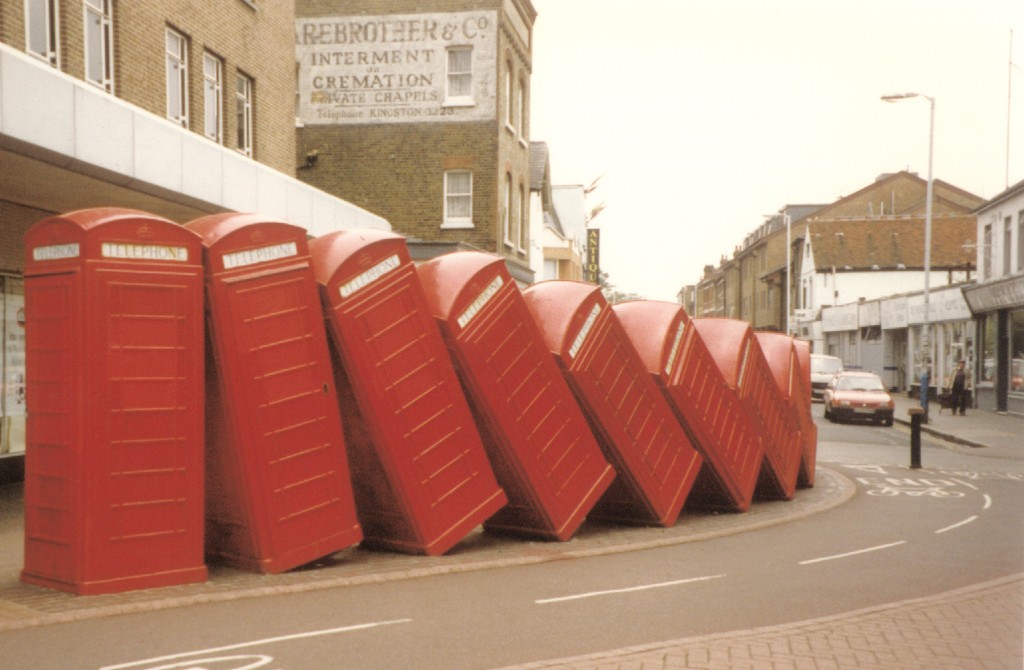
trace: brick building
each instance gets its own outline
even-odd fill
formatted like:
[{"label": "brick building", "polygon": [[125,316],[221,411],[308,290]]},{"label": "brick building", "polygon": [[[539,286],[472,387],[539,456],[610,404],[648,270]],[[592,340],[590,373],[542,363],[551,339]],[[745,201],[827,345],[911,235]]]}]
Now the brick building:
[{"label": "brick building", "polygon": [[395,229],[408,237],[414,257],[423,258],[459,248],[474,248],[502,255],[514,277],[523,284],[533,280],[529,264],[530,169],[529,116],[532,30],[536,12],[529,0],[297,0],[295,33],[299,99],[298,161],[300,179],[385,217]]},{"label": "brick building", "polygon": [[[24,449],[24,329],[18,317],[23,303],[23,234],[35,222],[49,215],[88,207],[115,206],[141,209],[182,223],[206,214],[223,211],[257,211],[288,220],[316,233],[345,224],[388,228],[386,221],[295,179],[295,121],[294,4],[288,0],[33,0],[0,2],[0,313],[2,320],[4,393],[0,399],[0,457]],[[11,467],[11,459],[0,459],[0,469]]]}]

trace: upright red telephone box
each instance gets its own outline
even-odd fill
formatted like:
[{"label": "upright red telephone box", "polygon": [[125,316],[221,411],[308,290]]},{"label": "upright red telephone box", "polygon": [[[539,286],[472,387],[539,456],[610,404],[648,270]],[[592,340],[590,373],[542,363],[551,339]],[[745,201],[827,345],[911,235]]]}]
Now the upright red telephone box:
[{"label": "upright red telephone box", "polygon": [[688,504],[696,507],[746,511],[751,505],[763,459],[763,447],[757,429],[735,393],[728,385],[682,306],[675,303],[640,300],[616,304],[612,308],[652,377],[666,397],[690,436],[694,445],[704,457],[704,465],[689,497]]},{"label": "upright red telephone box", "polygon": [[256,214],[220,214],[194,220],[186,226],[201,236],[205,250],[209,338],[207,484],[207,553],[227,564],[254,572],[279,573],[356,544],[363,536],[357,520],[325,330],[304,229]]},{"label": "upright red telephone box", "polygon": [[729,318],[696,318],[693,322],[728,384],[736,392],[761,432],[765,453],[760,489],[768,496],[790,499],[794,496],[801,457],[800,438],[788,404],[777,387],[768,364],[749,323]]},{"label": "upright red telephone box", "polygon": [[26,386],[28,410],[25,464],[25,533],[23,581],[79,594],[97,594],[204,581],[208,573],[203,560],[203,288],[199,237],[175,223],[144,212],[103,207],[43,219],[30,228],[25,237]]},{"label": "upright red telephone box", "polygon": [[434,317],[430,313],[403,236],[371,229],[329,233],[310,242],[326,320],[340,360],[335,367],[343,407],[358,509],[368,544],[410,553],[438,555],[448,551],[506,504],[507,498],[495,479],[477,428]]},{"label": "upright red telephone box", "polygon": [[605,458],[559,368],[548,351],[517,286],[500,256],[465,250],[444,255],[418,266],[417,271],[433,315],[437,318],[478,421],[495,474],[511,502],[484,524],[489,530],[560,540],[570,539],[616,475]]},{"label": "upright red telephone box", "polygon": [[590,516],[611,521],[669,526],[675,523],[704,460],[691,444],[683,428],[654,382],[611,308],[595,285],[572,281],[555,280],[533,284],[522,293],[550,351],[554,354],[618,476]]}]

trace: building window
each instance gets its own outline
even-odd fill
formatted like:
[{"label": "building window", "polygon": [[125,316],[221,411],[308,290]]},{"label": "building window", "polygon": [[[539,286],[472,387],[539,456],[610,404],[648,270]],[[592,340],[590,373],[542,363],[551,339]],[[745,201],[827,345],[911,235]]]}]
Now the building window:
[{"label": "building window", "polygon": [[467,170],[452,170],[444,172],[444,218],[442,227],[459,228],[467,228],[472,227],[472,172]]},{"label": "building window", "polygon": [[518,200],[517,207],[519,222],[519,233],[518,248],[519,252],[525,254],[529,246],[529,227],[528,223],[525,190],[521,184],[518,190]]},{"label": "building window", "polygon": [[222,88],[223,76],[223,62],[215,56],[205,52],[204,57],[204,135],[217,143],[222,143],[223,137],[223,125],[222,120],[223,98]]},{"label": "building window", "polygon": [[513,185],[511,173],[506,173],[505,177],[503,193],[502,230],[503,231],[502,238],[505,246],[509,248],[514,248],[513,236],[511,228],[514,220],[512,214],[512,199]]},{"label": "building window", "polygon": [[1012,273],[1011,265],[1012,243],[1012,217],[1008,216],[1004,218],[1003,258],[1002,275],[1008,275]]},{"label": "building window", "polygon": [[526,103],[526,92],[525,81],[521,79],[519,82],[518,92],[518,133],[520,138],[525,141],[526,139],[526,118],[527,114]]},{"label": "building window", "polygon": [[58,37],[57,0],[26,0],[25,4],[26,20],[26,48],[29,53],[44,60],[54,67],[59,65]]},{"label": "building window", "polygon": [[460,46],[458,47],[449,47],[447,51],[447,81],[446,104],[472,104],[472,55],[473,51],[471,46]]},{"label": "building window", "polygon": [[506,62],[505,81],[505,94],[504,98],[505,108],[505,124],[506,128],[514,133],[515,129],[514,123],[513,104],[513,87],[512,66],[511,62]]},{"label": "building window", "polygon": [[252,157],[253,153],[253,79],[239,72],[236,76],[236,146],[237,150],[247,156]]},{"label": "building window", "polygon": [[985,280],[992,278],[992,259],[993,251],[992,247],[993,241],[993,232],[991,224],[986,224],[983,230],[982,253],[982,279]]},{"label": "building window", "polygon": [[167,29],[166,36],[166,76],[167,118],[178,123],[184,127],[188,127],[188,71],[187,42],[185,37],[172,29]]},{"label": "building window", "polygon": [[1024,271],[1024,210],[1022,210],[1018,213],[1017,234],[1017,264],[1016,268],[1018,272]]},{"label": "building window", "polygon": [[85,16],[85,79],[109,92],[113,91],[112,55],[112,15],[111,0],[85,0],[84,6]]}]

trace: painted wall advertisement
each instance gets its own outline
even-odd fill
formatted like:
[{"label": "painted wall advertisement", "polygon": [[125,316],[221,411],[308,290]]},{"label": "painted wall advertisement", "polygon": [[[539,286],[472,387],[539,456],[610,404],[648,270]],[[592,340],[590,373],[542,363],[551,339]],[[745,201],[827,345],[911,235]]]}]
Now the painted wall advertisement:
[{"label": "painted wall advertisement", "polygon": [[295,31],[300,121],[305,124],[364,124],[488,120],[496,117],[497,12],[491,11],[399,15],[297,18]]}]

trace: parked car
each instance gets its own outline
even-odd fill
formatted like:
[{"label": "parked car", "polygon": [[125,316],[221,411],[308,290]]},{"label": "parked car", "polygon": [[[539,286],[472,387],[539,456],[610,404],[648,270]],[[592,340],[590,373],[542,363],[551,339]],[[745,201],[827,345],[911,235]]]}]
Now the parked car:
[{"label": "parked car", "polygon": [[844,367],[842,361],[837,357],[819,354],[811,354],[811,384],[812,399],[822,400],[824,390],[836,373],[844,371]]},{"label": "parked car", "polygon": [[894,401],[879,376],[874,373],[857,371],[845,371],[835,375],[826,387],[823,398],[825,418],[833,422],[841,420],[866,419],[887,426],[893,425]]}]

